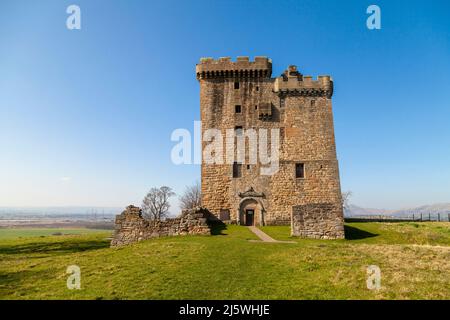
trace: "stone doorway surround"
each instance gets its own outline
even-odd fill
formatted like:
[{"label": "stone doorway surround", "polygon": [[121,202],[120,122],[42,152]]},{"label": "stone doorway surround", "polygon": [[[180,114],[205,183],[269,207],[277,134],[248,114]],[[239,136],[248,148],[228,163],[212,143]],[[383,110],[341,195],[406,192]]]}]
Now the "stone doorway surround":
[{"label": "stone doorway surround", "polygon": [[264,209],[261,203],[257,200],[253,198],[245,198],[240,202],[238,210],[238,219],[239,219],[238,223],[241,225],[247,225],[247,212],[253,211],[253,223],[250,225],[256,226],[260,226],[264,225]]},{"label": "stone doorway surround", "polygon": [[247,210],[253,210],[253,226],[263,226],[265,223],[265,211],[264,206],[262,200],[265,197],[263,193],[259,193],[254,190],[251,186],[247,191],[238,193],[241,200],[237,209],[237,216],[238,224],[243,225],[247,225],[246,217],[247,215]]}]

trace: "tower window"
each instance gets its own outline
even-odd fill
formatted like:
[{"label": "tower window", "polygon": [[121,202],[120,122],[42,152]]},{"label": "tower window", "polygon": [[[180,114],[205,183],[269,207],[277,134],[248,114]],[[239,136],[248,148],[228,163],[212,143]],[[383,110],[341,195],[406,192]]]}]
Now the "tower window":
[{"label": "tower window", "polygon": [[257,104],[256,106],[255,104],[255,110],[259,109],[258,108]]},{"label": "tower window", "polygon": [[234,82],[234,89],[239,89],[240,87],[240,83],[238,82]]},{"label": "tower window", "polygon": [[240,178],[242,175],[242,164],[235,162],[233,164],[233,178]]},{"label": "tower window", "polygon": [[230,219],[230,210],[228,209],[221,209],[219,215],[219,219],[223,221],[231,220]]},{"label": "tower window", "polygon": [[241,126],[237,126],[236,125],[235,130],[236,135],[242,135],[243,127]]},{"label": "tower window", "polygon": [[241,113],[241,105],[235,105],[235,113]]},{"label": "tower window", "polygon": [[295,168],[296,179],[297,178],[301,178],[301,179],[305,178],[304,163],[296,163]]},{"label": "tower window", "polygon": [[259,86],[256,86],[256,91],[259,91]]}]

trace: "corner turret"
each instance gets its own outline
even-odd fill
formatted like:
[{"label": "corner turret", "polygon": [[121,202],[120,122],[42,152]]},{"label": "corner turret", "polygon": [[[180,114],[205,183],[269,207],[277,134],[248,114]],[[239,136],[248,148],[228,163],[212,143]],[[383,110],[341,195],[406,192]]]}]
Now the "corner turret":
[{"label": "corner turret", "polygon": [[333,92],[333,82],[330,76],[326,75],[322,76],[318,76],[317,80],[315,80],[310,76],[304,76],[298,71],[296,66],[292,65],[280,76],[275,79],[274,88],[274,92],[284,96],[287,95],[314,96],[324,96],[331,99]]}]

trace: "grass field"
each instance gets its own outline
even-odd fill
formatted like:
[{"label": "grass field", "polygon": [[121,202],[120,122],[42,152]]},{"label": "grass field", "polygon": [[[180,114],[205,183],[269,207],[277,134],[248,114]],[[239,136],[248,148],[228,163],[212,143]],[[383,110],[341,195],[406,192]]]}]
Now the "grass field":
[{"label": "grass field", "polygon": [[[419,223],[352,223],[346,225],[347,240],[312,240],[289,238],[289,227],[262,227],[264,231],[276,239],[283,240],[294,239],[297,243],[261,243],[247,241],[258,238],[244,226],[230,226],[222,230],[216,230],[212,236],[190,236],[154,239],[117,249],[108,248],[110,232],[96,232],[87,234],[6,239],[0,239],[0,299],[7,299],[432,299],[450,299],[450,223],[423,222]],[[366,286],[366,267],[373,264],[381,268],[381,290],[368,290]],[[70,265],[78,265],[81,269],[81,290],[69,290],[66,286],[66,268]]]},{"label": "grass field", "polygon": [[68,235],[89,234],[93,233],[104,232],[104,230],[91,229],[83,228],[0,228],[0,240],[11,239],[23,238],[36,237],[42,237],[54,235],[56,234],[61,235]]}]

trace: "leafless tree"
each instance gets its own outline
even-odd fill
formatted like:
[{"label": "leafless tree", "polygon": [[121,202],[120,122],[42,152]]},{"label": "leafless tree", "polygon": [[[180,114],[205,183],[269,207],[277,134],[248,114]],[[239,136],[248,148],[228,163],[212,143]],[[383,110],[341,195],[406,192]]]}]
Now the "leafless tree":
[{"label": "leafless tree", "polygon": [[342,205],[344,209],[345,210],[349,210],[350,204],[350,199],[352,195],[352,191],[345,191],[347,192],[342,192]]},{"label": "leafless tree", "polygon": [[180,201],[180,205],[181,209],[189,209],[197,207],[201,205],[201,187],[199,182],[197,181],[194,185],[188,186],[186,188],[182,196],[181,195],[179,199]]},{"label": "leafless tree", "polygon": [[145,197],[142,204],[142,211],[145,218],[149,220],[161,220],[167,217],[170,206],[169,199],[170,197],[175,195],[171,188],[166,186],[163,186],[159,188],[151,188],[147,195]]}]

